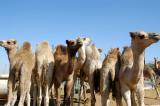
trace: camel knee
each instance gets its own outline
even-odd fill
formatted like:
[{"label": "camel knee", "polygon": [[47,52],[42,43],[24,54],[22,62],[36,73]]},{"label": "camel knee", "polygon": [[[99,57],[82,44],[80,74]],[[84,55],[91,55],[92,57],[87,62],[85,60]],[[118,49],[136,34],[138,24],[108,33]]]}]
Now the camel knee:
[{"label": "camel knee", "polygon": [[30,93],[27,93],[26,101],[27,105],[28,106],[30,106],[30,99],[31,101],[30,97]]}]

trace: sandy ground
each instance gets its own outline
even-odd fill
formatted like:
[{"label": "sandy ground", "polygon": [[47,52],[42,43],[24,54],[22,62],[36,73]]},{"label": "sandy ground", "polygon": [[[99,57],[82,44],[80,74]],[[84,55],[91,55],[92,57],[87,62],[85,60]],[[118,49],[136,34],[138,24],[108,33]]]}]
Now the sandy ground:
[{"label": "sandy ground", "polygon": [[[145,105],[148,106],[160,106],[160,98],[156,99],[156,94],[155,90],[145,90]],[[96,106],[101,106],[101,98],[99,94],[96,94]],[[110,94],[110,98],[111,102],[110,100],[110,106],[116,106],[116,105],[115,101],[113,101],[111,96]],[[89,103],[84,106],[90,106],[90,101],[88,101]],[[123,99],[123,105],[126,106],[125,102],[124,101]],[[87,94],[88,98],[90,98],[90,94]],[[77,106],[77,104],[74,105]],[[82,106],[84,105],[83,103]],[[160,92],[160,89],[159,90]]]},{"label": "sandy ground", "polygon": [[[160,106],[160,98],[158,99],[156,99],[156,92],[153,90],[145,90],[145,105],[148,106]],[[96,94],[96,99],[97,103],[96,101],[96,106],[100,106],[101,105],[100,101],[100,97],[101,98],[99,94]],[[77,106],[79,104],[77,103],[78,101],[76,97],[79,95],[75,95],[74,102],[74,106]],[[90,106],[90,94],[89,93],[87,94],[88,100],[88,104],[84,105],[86,106]],[[7,100],[2,100],[1,98],[0,102],[0,106],[3,106],[6,101]],[[115,101],[114,101],[111,99],[110,99],[111,101],[111,102],[110,106],[116,106]],[[53,100],[50,100],[50,106],[53,106]],[[81,101],[81,106],[84,106],[83,101]],[[111,98],[113,97],[110,96],[110,98]],[[125,103],[124,106],[126,106]],[[160,89],[159,90],[160,92]]]}]

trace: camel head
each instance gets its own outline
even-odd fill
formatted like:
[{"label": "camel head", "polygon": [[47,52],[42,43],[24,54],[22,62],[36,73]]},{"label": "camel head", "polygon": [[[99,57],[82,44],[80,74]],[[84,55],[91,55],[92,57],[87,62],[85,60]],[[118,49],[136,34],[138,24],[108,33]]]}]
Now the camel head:
[{"label": "camel head", "polygon": [[68,53],[69,51],[70,56],[75,56],[79,48],[83,45],[82,42],[78,42],[75,40],[66,40],[67,47]]},{"label": "camel head", "polygon": [[1,40],[0,42],[0,46],[5,48],[7,51],[17,48],[17,41],[12,39],[10,40]]},{"label": "camel head", "polygon": [[112,61],[116,61],[120,60],[120,53],[119,48],[111,48],[106,56],[104,62],[103,60],[103,64],[105,64]]},{"label": "camel head", "polygon": [[92,39],[91,41],[91,39],[86,37],[82,38],[83,37],[79,37],[75,40],[80,43],[81,43],[86,46],[89,46],[87,45],[91,44]]},{"label": "camel head", "polygon": [[120,56],[120,53],[119,48],[111,48],[108,54],[108,56],[113,57],[111,58],[116,58]]},{"label": "camel head", "polygon": [[153,43],[154,43],[160,40],[160,35],[157,34],[152,32],[146,32],[140,31],[142,32],[130,32],[130,34],[132,41],[132,45],[139,47],[136,49],[142,49],[143,50],[149,46]]}]

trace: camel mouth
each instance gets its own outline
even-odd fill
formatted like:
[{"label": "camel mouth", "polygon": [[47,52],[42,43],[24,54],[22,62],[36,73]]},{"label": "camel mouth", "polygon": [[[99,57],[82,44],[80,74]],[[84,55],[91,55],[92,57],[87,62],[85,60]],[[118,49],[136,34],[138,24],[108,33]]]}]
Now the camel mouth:
[{"label": "camel mouth", "polygon": [[157,35],[154,35],[153,39],[158,40],[160,40],[160,35],[156,34]]},{"label": "camel mouth", "polygon": [[76,44],[79,46],[80,48],[83,44],[81,42]]}]

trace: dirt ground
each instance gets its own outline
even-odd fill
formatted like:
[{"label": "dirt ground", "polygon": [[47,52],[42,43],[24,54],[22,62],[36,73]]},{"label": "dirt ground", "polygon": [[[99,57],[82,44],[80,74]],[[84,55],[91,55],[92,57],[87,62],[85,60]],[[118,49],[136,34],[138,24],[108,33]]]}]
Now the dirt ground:
[{"label": "dirt ground", "polygon": [[[145,90],[145,105],[148,106],[160,106],[160,98],[156,99],[156,94],[155,90],[151,90],[153,89],[149,90]],[[96,106],[101,106],[101,98],[99,94],[96,94]],[[113,102],[111,95],[110,96],[110,101],[111,99],[110,106],[116,106],[116,104],[114,100]],[[87,106],[90,106],[90,101],[89,99],[88,104],[84,105]],[[123,99],[123,105],[126,106],[125,102],[124,101]],[[90,98],[90,94],[87,94],[88,98]],[[77,106],[77,104],[74,105]],[[81,105],[83,106],[84,104]],[[160,89],[159,90],[160,92]]]},{"label": "dirt ground", "polygon": [[[156,99],[156,94],[155,90],[145,90],[145,105],[148,106],[160,106],[160,98]],[[100,100],[101,102],[100,98],[101,98],[99,94],[96,94],[96,106],[101,106],[101,103]],[[88,102],[89,103],[84,105],[83,103],[85,102],[81,101],[81,106],[90,106],[90,94],[88,92],[87,94],[88,99],[89,97]],[[78,105],[77,101],[78,103],[78,99],[76,97],[79,95],[75,95],[74,102],[74,106],[77,106]],[[113,101],[111,96],[110,95],[111,100],[110,98],[111,102],[110,106],[116,106],[115,101]],[[2,100],[1,98],[0,102],[0,106],[3,106],[6,101],[7,100]],[[54,101],[50,100],[51,104],[50,102],[50,106],[53,106],[52,102]],[[124,106],[127,106],[124,104],[123,102]],[[160,89],[159,90],[160,92]]]}]

